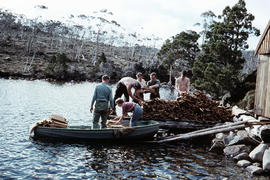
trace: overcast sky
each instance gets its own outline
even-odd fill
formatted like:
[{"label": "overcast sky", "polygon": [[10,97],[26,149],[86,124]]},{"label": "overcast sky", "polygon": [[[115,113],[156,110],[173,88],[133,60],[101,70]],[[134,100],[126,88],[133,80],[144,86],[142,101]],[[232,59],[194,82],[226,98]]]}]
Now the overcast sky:
[{"label": "overcast sky", "polygon": [[[113,18],[120,24],[130,32],[138,31],[147,35],[153,34],[164,39],[164,40],[185,30],[198,30],[198,27],[194,26],[194,24],[202,20],[200,16],[203,12],[210,10],[214,12],[217,15],[221,14],[223,9],[228,5],[231,6],[237,3],[239,0],[0,0],[0,8],[8,9],[20,14],[24,14],[30,18],[41,15],[49,17],[51,19],[56,19],[61,20],[61,17],[67,17],[71,14],[75,15],[84,14],[92,14],[93,11],[97,11],[103,9],[107,9],[114,13]],[[249,12],[255,15],[254,26],[261,30],[262,34],[270,18],[270,0],[246,0],[247,8]],[[259,40],[259,38],[254,37],[249,39],[249,43],[250,49],[255,49]],[[43,12],[34,7],[38,5],[44,5],[49,8]]]}]

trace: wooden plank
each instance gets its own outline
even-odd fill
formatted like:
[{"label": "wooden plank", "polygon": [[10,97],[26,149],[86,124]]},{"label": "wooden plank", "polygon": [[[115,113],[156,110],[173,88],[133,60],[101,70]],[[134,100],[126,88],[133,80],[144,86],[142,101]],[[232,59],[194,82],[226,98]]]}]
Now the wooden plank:
[{"label": "wooden plank", "polygon": [[267,79],[267,83],[266,90],[265,94],[266,94],[265,100],[264,115],[266,117],[270,117],[270,57],[268,57],[268,61],[266,62],[268,62],[268,66]]},{"label": "wooden plank", "polygon": [[258,96],[259,92],[260,85],[259,87],[259,85],[260,81],[259,83],[260,77],[260,69],[261,71],[260,66],[260,56],[261,58],[260,54],[258,57],[257,66],[257,71],[256,82],[255,93],[254,108],[254,113],[258,115],[259,115],[258,109],[259,107],[259,103],[258,105],[259,101],[259,94]]},{"label": "wooden plank", "polygon": [[256,86],[255,97],[255,113],[258,115],[262,115],[262,108],[260,103],[261,101],[262,89],[263,91],[262,86],[263,88],[262,83],[262,82],[261,78],[262,80],[263,68],[263,55],[259,55],[259,58],[257,72]]},{"label": "wooden plank", "polygon": [[50,116],[50,119],[55,120],[62,122],[67,122],[65,118],[59,115],[53,114]]},{"label": "wooden plank", "polygon": [[258,102],[260,110],[260,115],[263,115],[264,111],[265,101],[265,91],[264,93],[266,81],[265,80],[266,68],[268,68],[267,65],[267,57],[265,55],[261,55],[261,58],[260,63],[261,61],[260,67],[261,69],[260,73],[260,77],[259,81],[260,83],[259,96],[259,102]]},{"label": "wooden plank", "polygon": [[266,95],[268,83],[268,70],[269,60],[268,62],[269,57],[267,55],[263,55],[264,61],[264,67],[263,65],[264,72],[262,82],[263,80],[263,85],[261,93],[263,94],[261,96],[262,100],[261,98],[262,113],[264,116],[266,109]]}]

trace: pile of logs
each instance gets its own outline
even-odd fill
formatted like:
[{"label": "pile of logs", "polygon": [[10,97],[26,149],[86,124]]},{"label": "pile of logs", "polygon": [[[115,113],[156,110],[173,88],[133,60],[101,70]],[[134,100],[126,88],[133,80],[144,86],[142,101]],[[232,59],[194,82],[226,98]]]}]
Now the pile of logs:
[{"label": "pile of logs", "polygon": [[176,100],[169,100],[155,99],[144,102],[143,107],[144,111],[143,118],[147,119],[163,121],[171,120],[180,121],[195,121],[211,123],[216,123],[221,122],[232,121],[232,117],[231,112],[224,107],[219,106],[219,102],[212,100],[200,91],[196,91],[192,96],[186,93],[184,94]]},{"label": "pile of logs", "polygon": [[54,114],[50,116],[49,119],[48,119],[41,121],[37,122],[36,124],[39,126],[52,127],[67,128],[68,124],[68,121],[63,117],[58,115],[54,115]]},{"label": "pile of logs", "polygon": [[68,124],[67,120],[63,117],[58,115],[51,115],[49,119],[49,123],[50,121],[49,125],[50,127],[54,127],[67,128]]},{"label": "pile of logs", "polygon": [[40,121],[37,122],[31,125],[30,124],[29,130],[30,135],[36,127],[39,126],[50,127],[67,128],[68,126],[68,121],[63,117],[58,115],[54,115],[54,114],[50,116],[49,119],[44,120]]}]

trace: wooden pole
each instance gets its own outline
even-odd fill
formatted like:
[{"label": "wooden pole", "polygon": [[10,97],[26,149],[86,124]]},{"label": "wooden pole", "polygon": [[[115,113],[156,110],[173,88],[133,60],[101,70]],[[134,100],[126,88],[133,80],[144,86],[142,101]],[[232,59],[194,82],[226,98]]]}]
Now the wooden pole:
[{"label": "wooden pole", "polygon": [[197,133],[195,130],[193,133],[181,134],[175,136],[167,139],[167,138],[163,140],[157,141],[157,143],[160,143],[169,142],[182,140],[189,139],[197,137],[202,136],[213,134],[219,133],[222,132],[226,132],[237,129],[243,129],[247,126],[245,124],[242,124],[238,125],[230,127],[216,129],[209,131],[205,131]]},{"label": "wooden pole", "polygon": [[180,140],[189,139],[196,137],[203,136],[207,135],[220,133],[222,132],[226,132],[238,129],[243,129],[248,126],[257,125],[261,125],[270,124],[270,122],[260,122],[256,121],[252,122],[244,121],[239,121],[241,122],[236,122],[231,124],[218,126],[210,128],[202,129],[203,130],[194,131],[189,133],[166,137],[165,139],[157,141],[157,143],[161,143],[168,142],[176,141]]}]

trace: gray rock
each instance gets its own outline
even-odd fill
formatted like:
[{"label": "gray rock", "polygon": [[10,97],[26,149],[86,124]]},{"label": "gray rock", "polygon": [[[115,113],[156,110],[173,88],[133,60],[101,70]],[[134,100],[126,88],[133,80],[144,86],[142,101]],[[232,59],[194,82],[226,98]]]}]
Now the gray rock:
[{"label": "gray rock", "polygon": [[233,157],[238,155],[239,154],[244,152],[249,153],[251,148],[250,146],[242,145],[232,145],[234,146],[229,146],[225,148],[224,149],[223,151],[226,156],[228,156]]},{"label": "gray rock", "polygon": [[245,169],[253,175],[258,175],[263,173],[263,169],[259,167],[251,165],[249,166]]},{"label": "gray rock", "polygon": [[253,121],[251,122],[255,121],[259,121],[258,120],[250,115],[242,115],[238,118],[242,121]]},{"label": "gray rock", "polygon": [[242,109],[237,106],[233,106],[232,109],[232,113],[234,116],[238,116],[242,114],[247,114],[247,111],[246,111]]},{"label": "gray rock", "polygon": [[11,61],[11,59],[8,55],[8,57],[6,57],[5,56],[4,61]]},{"label": "gray rock", "polygon": [[262,144],[258,145],[255,149],[251,151],[249,155],[250,157],[253,161],[257,161],[261,162],[263,157],[264,152],[268,147],[268,145],[266,144]]},{"label": "gray rock", "polygon": [[248,154],[249,153],[243,152],[245,153],[241,153],[234,157],[233,158],[233,159],[238,161],[241,160],[251,160]]},{"label": "gray rock", "polygon": [[233,118],[233,122],[239,122],[241,120],[239,119],[238,119],[235,115]]},{"label": "gray rock", "polygon": [[262,164],[264,165],[262,166],[264,171],[268,171],[269,173],[270,169],[270,149],[266,149],[268,150],[265,150],[263,157],[263,163]]},{"label": "gray rock", "polygon": [[244,144],[251,144],[256,145],[257,143],[257,142],[250,138],[248,134],[245,130],[241,130],[239,131],[238,131],[236,136],[230,141],[228,145],[231,146],[231,145]]},{"label": "gray rock", "polygon": [[209,150],[211,152],[216,152],[214,153],[222,154],[223,150],[225,146],[222,140],[216,139],[216,137],[213,141],[212,140],[213,144]]},{"label": "gray rock", "polygon": [[270,125],[263,125],[260,129],[260,137],[264,143],[270,143]]},{"label": "gray rock", "polygon": [[254,166],[261,167],[261,164],[257,162],[256,162],[252,164]]},{"label": "gray rock", "polygon": [[218,139],[223,140],[226,135],[223,133],[217,133],[216,135],[216,139]]},{"label": "gray rock", "polygon": [[225,136],[224,135],[223,141],[226,147],[234,138],[235,136],[235,133],[231,131],[230,131],[229,135]]},{"label": "gray rock", "polygon": [[252,164],[250,163],[252,162],[245,160],[241,160],[237,162],[237,166],[242,167],[246,167]]}]

